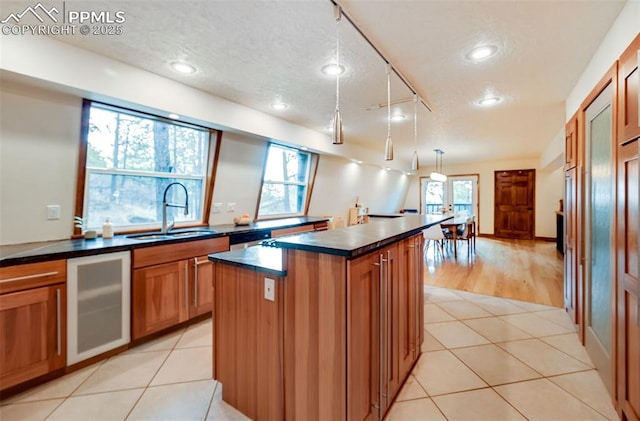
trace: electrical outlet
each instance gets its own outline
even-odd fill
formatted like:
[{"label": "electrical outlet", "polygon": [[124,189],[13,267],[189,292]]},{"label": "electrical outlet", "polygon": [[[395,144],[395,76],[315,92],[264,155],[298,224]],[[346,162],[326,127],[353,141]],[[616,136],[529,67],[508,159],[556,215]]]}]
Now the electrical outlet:
[{"label": "electrical outlet", "polygon": [[264,278],[264,298],[267,300],[271,301],[275,301],[275,280],[271,278]]},{"label": "electrical outlet", "polygon": [[214,202],[213,205],[213,213],[222,213],[223,203],[219,202]]},{"label": "electrical outlet", "polygon": [[47,219],[50,220],[59,220],[60,218],[60,206],[58,205],[48,205],[47,208]]},{"label": "electrical outlet", "polygon": [[228,202],[227,208],[227,212],[235,212],[236,203],[234,202]]}]

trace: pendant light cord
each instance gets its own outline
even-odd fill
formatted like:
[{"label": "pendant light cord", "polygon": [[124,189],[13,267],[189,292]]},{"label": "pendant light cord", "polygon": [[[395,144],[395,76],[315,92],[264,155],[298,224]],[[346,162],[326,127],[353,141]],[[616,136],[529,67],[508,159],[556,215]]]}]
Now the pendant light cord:
[{"label": "pendant light cord", "polygon": [[390,138],[391,128],[391,109],[390,88],[390,81],[391,65],[387,63],[387,100],[388,98],[387,105],[388,116],[387,120],[388,138]]},{"label": "pendant light cord", "polygon": [[418,96],[414,94],[414,152],[418,153],[417,152],[417,135],[418,131],[417,120],[417,108]]},{"label": "pendant light cord", "polygon": [[340,83],[340,50],[339,23],[341,19],[341,10],[340,6],[336,5],[335,15],[336,25],[336,110],[339,110],[339,105]]}]

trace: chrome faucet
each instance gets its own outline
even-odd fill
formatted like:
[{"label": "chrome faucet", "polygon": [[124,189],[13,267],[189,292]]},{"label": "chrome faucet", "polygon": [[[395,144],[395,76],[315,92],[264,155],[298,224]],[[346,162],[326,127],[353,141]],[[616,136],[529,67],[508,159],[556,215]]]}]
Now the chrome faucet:
[{"label": "chrome faucet", "polygon": [[[188,206],[188,195],[187,188],[181,183],[177,182],[173,182],[168,185],[164,190],[162,206],[162,225],[161,230],[162,234],[167,234],[169,230],[173,228],[175,224],[175,220],[171,222],[171,224],[167,225],[167,208],[170,207],[184,208],[184,215],[188,215],[189,211]],[[175,185],[178,185],[182,187],[185,193],[185,201],[184,205],[173,204],[167,203],[167,193],[170,188]]]}]

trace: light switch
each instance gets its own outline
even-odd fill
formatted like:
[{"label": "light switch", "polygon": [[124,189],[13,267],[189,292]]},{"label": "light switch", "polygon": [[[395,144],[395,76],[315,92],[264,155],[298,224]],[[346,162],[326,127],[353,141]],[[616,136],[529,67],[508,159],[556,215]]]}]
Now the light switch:
[{"label": "light switch", "polygon": [[213,205],[213,213],[221,213],[222,211],[223,203],[219,202],[214,202]]},{"label": "light switch", "polygon": [[47,219],[50,220],[56,220],[60,219],[60,206],[58,205],[48,205],[47,208]]},{"label": "light switch", "polygon": [[264,298],[267,300],[271,301],[275,301],[275,280],[271,278],[264,278]]},{"label": "light switch", "polygon": [[227,212],[235,212],[236,203],[234,202],[229,202],[227,206]]}]

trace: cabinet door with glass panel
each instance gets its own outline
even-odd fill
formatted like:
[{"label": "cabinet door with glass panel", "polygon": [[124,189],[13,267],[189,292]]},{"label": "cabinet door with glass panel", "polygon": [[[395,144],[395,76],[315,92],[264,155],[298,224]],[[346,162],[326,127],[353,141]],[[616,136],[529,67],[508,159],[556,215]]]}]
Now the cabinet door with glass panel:
[{"label": "cabinet door with glass panel", "polygon": [[478,175],[464,175],[462,176],[449,176],[446,181],[442,182],[433,180],[428,177],[421,177],[420,181],[421,191],[421,213],[432,214],[447,212],[451,212],[462,215],[478,215]]}]

